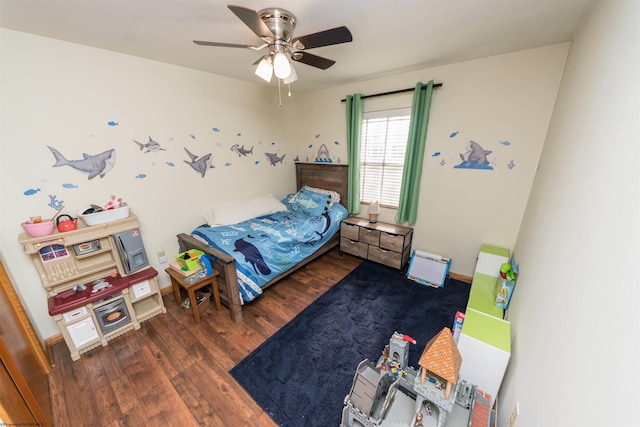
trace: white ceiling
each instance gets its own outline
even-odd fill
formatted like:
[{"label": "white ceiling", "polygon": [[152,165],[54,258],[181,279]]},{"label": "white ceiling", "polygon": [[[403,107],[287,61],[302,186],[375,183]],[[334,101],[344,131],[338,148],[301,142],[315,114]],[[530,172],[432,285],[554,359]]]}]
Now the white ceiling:
[{"label": "white ceiling", "polygon": [[[256,10],[271,7],[285,8],[297,16],[297,26],[293,36],[301,36],[346,24],[353,34],[353,42],[309,50],[313,54],[336,60],[336,65],[324,71],[302,64],[296,64],[299,80],[291,86],[299,93],[392,74],[568,41],[584,19],[594,0],[275,0],[267,2],[256,0],[238,0],[237,5]],[[243,44],[261,44],[260,39],[227,8],[227,2],[220,0],[0,0],[0,27],[142,57],[257,83],[263,82],[253,72],[255,68],[252,63],[264,53],[245,49],[197,46],[192,39]]]}]

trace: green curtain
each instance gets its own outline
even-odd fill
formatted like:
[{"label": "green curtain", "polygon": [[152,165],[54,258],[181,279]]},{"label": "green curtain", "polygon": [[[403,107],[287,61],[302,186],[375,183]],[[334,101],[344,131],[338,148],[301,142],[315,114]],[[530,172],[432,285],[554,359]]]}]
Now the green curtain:
[{"label": "green curtain", "polygon": [[360,200],[360,143],[364,101],[361,94],[354,94],[346,97],[347,138],[348,160],[349,169],[348,170],[348,194],[347,207],[350,214],[359,214],[361,209]]},{"label": "green curtain", "polygon": [[396,216],[396,222],[407,222],[414,225],[417,217],[418,201],[420,189],[420,184],[425,148],[425,143],[429,118],[429,113],[433,89],[433,81],[430,81],[426,84],[419,82],[415,88],[410,123],[409,136],[406,151],[398,210]]}]

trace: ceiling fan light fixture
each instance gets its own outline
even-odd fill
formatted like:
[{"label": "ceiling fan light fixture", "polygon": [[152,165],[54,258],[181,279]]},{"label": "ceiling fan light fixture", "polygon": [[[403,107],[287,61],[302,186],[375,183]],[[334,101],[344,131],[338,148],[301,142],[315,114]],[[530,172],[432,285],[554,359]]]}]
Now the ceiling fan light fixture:
[{"label": "ceiling fan light fixture", "polygon": [[286,84],[290,84],[294,82],[298,79],[297,73],[293,65],[294,64],[290,64],[291,72],[289,76],[289,77],[283,79],[283,83]]},{"label": "ceiling fan light fixture", "polygon": [[285,79],[289,78],[292,72],[292,67],[287,56],[283,52],[278,52],[274,55],[273,66],[276,77],[280,79]]},{"label": "ceiling fan light fixture", "polygon": [[273,68],[272,64],[268,60],[265,55],[259,63],[256,69],[255,74],[267,82],[270,82],[273,74]]}]

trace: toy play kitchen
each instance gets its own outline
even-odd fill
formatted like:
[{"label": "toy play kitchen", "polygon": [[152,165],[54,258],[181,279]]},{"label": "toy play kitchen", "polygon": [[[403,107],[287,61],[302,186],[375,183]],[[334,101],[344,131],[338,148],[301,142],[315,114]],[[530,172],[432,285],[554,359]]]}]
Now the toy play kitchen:
[{"label": "toy play kitchen", "polygon": [[78,229],[77,228],[77,224],[78,220],[77,218],[72,218],[70,215],[64,214],[58,217],[56,221],[57,228],[59,232],[66,232]]},{"label": "toy play kitchen", "polygon": [[104,222],[95,226],[88,226],[81,221],[77,223],[67,215],[63,215],[57,220],[59,229],[48,235],[37,237],[27,233],[20,234],[18,240],[23,246],[23,252],[30,257],[48,297],[49,314],[56,323],[70,352],[71,360],[78,360],[82,354],[100,346],[106,346],[109,341],[131,330],[139,329],[142,322],[154,316],[166,312],[157,280],[158,272],[149,265],[143,243],[137,216],[129,213],[126,218]]}]

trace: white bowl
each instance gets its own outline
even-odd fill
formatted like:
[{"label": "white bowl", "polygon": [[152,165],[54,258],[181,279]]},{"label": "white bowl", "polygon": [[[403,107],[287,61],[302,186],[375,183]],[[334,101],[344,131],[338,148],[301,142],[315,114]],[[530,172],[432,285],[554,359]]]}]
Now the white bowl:
[{"label": "white bowl", "polygon": [[91,214],[82,214],[82,212],[78,212],[78,217],[82,219],[87,226],[92,226],[127,218],[129,215],[129,206],[123,206],[115,209],[98,212]]}]

